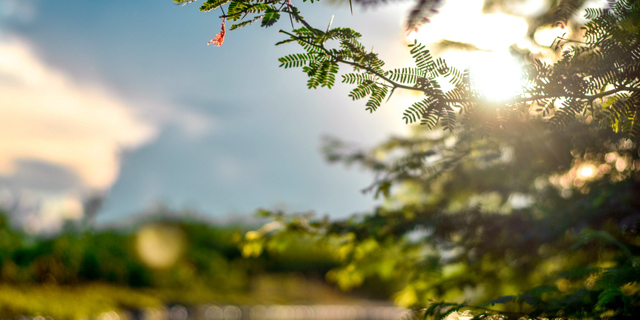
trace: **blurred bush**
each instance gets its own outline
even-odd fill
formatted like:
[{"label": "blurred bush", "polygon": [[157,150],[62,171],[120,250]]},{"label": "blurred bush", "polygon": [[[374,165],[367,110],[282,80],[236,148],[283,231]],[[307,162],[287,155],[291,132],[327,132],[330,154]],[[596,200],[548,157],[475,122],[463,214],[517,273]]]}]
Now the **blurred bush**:
[{"label": "blurred bush", "polygon": [[[12,228],[5,212],[0,212],[0,317],[17,317],[21,315],[39,315],[60,318],[76,318],[116,309],[134,309],[163,304],[180,303],[191,305],[210,302],[248,303],[252,301],[282,302],[295,298],[294,294],[277,294],[263,288],[265,283],[276,281],[282,283],[294,281],[297,287],[306,287],[307,278],[315,279],[316,284],[307,287],[318,287],[318,281],[322,282],[327,271],[338,265],[328,248],[308,249],[313,245],[310,239],[296,239],[290,250],[268,254],[253,258],[243,258],[239,241],[249,226],[217,226],[193,219],[154,217],[143,222],[133,229],[81,230],[66,227],[63,232],[52,237],[41,237],[28,234]],[[324,289],[319,289],[318,298],[332,296]],[[313,293],[305,299],[315,299]],[[268,274],[283,275],[274,278]]]}]

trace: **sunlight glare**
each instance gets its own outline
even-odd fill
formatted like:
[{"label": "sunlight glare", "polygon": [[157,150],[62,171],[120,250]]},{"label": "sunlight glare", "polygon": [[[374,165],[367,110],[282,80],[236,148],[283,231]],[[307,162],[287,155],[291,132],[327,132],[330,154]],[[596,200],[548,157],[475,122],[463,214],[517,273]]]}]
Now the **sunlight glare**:
[{"label": "sunlight glare", "polygon": [[503,4],[509,13],[528,18],[535,18],[545,13],[548,9],[549,5],[548,0],[520,0],[518,1],[512,1],[504,2]]},{"label": "sunlight glare", "polygon": [[[478,50],[460,50],[453,47],[443,47],[441,52],[437,54],[446,60],[448,64],[461,70],[470,69],[473,84],[488,100],[499,101],[504,101],[517,95],[522,89],[524,83],[520,64],[509,54],[509,47],[526,39],[529,26],[525,19],[501,13],[483,13],[483,0],[451,0],[442,8],[440,13],[432,18],[431,23],[426,24],[415,33],[409,35],[408,40],[412,42],[416,40],[424,44],[437,43],[443,40],[475,46]],[[442,88],[447,92],[446,81],[440,81]],[[535,1],[530,1],[534,5],[540,5]]]},{"label": "sunlight glare", "polygon": [[445,40],[461,43],[471,44],[482,50],[489,50],[504,49],[526,37],[529,26],[525,19],[501,13],[483,13],[483,0],[450,0],[430,22],[424,25],[416,32],[409,35],[407,39],[413,43],[414,39],[422,43],[434,43]]},{"label": "sunlight glare", "polygon": [[507,51],[502,53],[489,53],[479,54],[469,67],[473,86],[481,92],[487,99],[497,101],[503,101],[514,97],[522,90],[523,82],[521,67]]},{"label": "sunlight glare", "polygon": [[554,27],[550,26],[544,26],[546,27],[541,27],[536,30],[534,35],[534,39],[539,45],[544,46],[551,46],[555,42],[558,37],[567,37],[567,32],[571,30],[567,29],[558,26]]},{"label": "sunlight glare", "polygon": [[520,63],[514,58],[510,54],[507,50],[496,52],[487,52],[451,51],[445,52],[442,56],[448,63],[462,70],[469,69],[471,76],[472,85],[483,94],[486,99],[494,101],[502,101],[512,98],[520,93],[524,85],[524,80]]}]

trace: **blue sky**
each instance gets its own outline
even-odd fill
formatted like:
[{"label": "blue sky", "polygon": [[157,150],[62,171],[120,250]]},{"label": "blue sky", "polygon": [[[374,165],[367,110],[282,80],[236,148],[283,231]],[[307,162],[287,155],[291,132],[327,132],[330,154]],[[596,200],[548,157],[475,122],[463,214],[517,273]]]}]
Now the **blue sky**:
[{"label": "blue sky", "polygon": [[[81,219],[83,201],[95,193],[107,196],[97,221],[112,224],[163,204],[175,210],[188,209],[216,218],[247,216],[259,208],[284,208],[290,212],[312,210],[319,214],[339,218],[370,210],[377,202],[359,191],[370,184],[373,178],[369,173],[325,163],[319,151],[322,136],[329,135],[363,146],[370,146],[392,135],[408,134],[409,128],[401,120],[403,110],[419,97],[399,92],[373,115],[365,111],[364,101],[350,101],[349,86],[338,84],[332,89],[307,90],[305,75],[299,70],[279,69],[277,58],[300,50],[295,45],[273,46],[285,37],[277,29],[292,29],[287,18],[267,30],[256,25],[228,32],[222,48],[205,45],[220,31],[219,12],[200,13],[198,2],[179,7],[170,0],[102,1],[0,0],[0,205],[12,210],[15,221],[34,233],[59,228],[64,219]],[[519,88],[520,66],[509,55],[511,45],[552,60],[555,53],[544,48],[565,31],[551,25],[537,27],[531,39],[526,17],[534,17],[550,8],[550,0],[526,0],[508,3],[500,10],[483,11],[483,0],[448,0],[431,22],[408,36],[402,25],[412,1],[392,2],[379,8],[349,12],[348,6],[324,2],[313,4],[292,0],[311,24],[324,28],[335,14],[333,26],[351,27],[363,34],[363,44],[376,50],[391,69],[412,64],[406,45],[416,40],[428,44],[446,40],[473,44],[481,51],[438,51],[450,64],[462,69],[469,68],[485,94],[514,94],[505,87]],[[592,0],[585,3],[602,5],[603,0]],[[486,68],[499,63],[501,69]]]},{"label": "blue sky", "polygon": [[[277,28],[291,29],[288,19],[267,30],[256,26],[228,32],[224,45],[218,48],[205,45],[220,29],[219,13],[199,13],[197,4],[176,7],[170,0],[90,1],[0,0],[0,59],[4,53],[7,64],[0,71],[0,94],[5,91],[3,119],[20,125],[5,134],[4,142],[15,141],[0,160],[0,199],[4,205],[21,210],[23,223],[34,223],[33,231],[43,230],[58,224],[58,217],[78,218],[78,203],[94,192],[103,192],[108,196],[97,220],[104,222],[119,221],[161,203],[176,209],[189,208],[214,217],[249,214],[259,207],[283,207],[293,211],[313,210],[320,214],[342,217],[371,209],[376,202],[359,191],[373,179],[368,173],[325,163],[319,151],[321,136],[330,135],[363,145],[371,145],[391,134],[399,134],[407,130],[401,119],[402,108],[392,101],[379,112],[369,115],[362,101],[353,102],[347,96],[349,87],[340,85],[333,89],[307,90],[305,76],[300,71],[280,69],[276,58],[298,50],[294,45],[275,47],[274,43],[284,38]],[[365,34],[364,42],[392,61],[405,57],[402,21],[407,5],[391,5],[375,10],[356,10],[353,18],[346,6],[297,4],[310,22],[325,26],[334,14],[334,26],[351,26]],[[38,82],[30,82],[27,70],[40,74]]]}]

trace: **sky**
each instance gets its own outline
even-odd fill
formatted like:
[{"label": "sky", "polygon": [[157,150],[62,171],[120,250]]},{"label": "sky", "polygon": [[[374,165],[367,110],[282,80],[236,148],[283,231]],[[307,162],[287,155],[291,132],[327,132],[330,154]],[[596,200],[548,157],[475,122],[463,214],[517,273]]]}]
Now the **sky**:
[{"label": "sky", "polygon": [[[205,45],[220,29],[219,13],[199,13],[198,4],[175,6],[170,0],[112,1],[88,1],[0,0],[0,194],[0,204],[17,212],[15,219],[34,232],[59,227],[62,219],[76,219],[82,216],[82,202],[91,195],[104,194],[106,199],[97,217],[99,222],[117,222],[161,204],[177,210],[187,208],[212,217],[248,215],[261,207],[314,212],[340,217],[369,210],[376,204],[370,195],[359,192],[373,180],[371,174],[325,163],[320,152],[321,136],[330,135],[365,146],[407,130],[401,120],[401,108],[389,104],[373,115],[366,112],[363,102],[352,102],[347,96],[349,88],[307,90],[305,76],[298,70],[279,69],[277,58],[298,48],[273,45],[284,37],[276,29],[291,27],[283,22],[267,30],[256,26],[229,32],[222,48]],[[346,6],[314,5],[306,19],[326,25],[334,14],[334,26],[352,24],[371,32],[365,43],[391,44],[384,54],[403,54],[401,17],[407,6],[391,6],[381,10],[358,11],[352,18]]]},{"label": "sky", "polygon": [[[267,30],[256,25],[228,32],[223,47],[205,45],[220,29],[219,12],[199,13],[197,3],[180,7],[169,0],[106,1],[0,0],[0,205],[12,210],[15,222],[32,233],[58,229],[65,219],[81,219],[85,200],[97,194],[106,198],[97,216],[98,223],[116,223],[163,205],[176,210],[191,209],[202,215],[222,219],[249,215],[258,208],[282,208],[290,212],[314,210],[317,214],[339,218],[369,210],[380,203],[360,191],[371,183],[374,176],[354,168],[326,164],[320,151],[321,137],[329,135],[366,148],[391,135],[404,135],[410,131],[401,118],[404,109],[414,96],[399,94],[372,115],[365,111],[365,101],[350,101],[349,86],[337,84],[333,89],[307,90],[305,75],[298,69],[279,69],[277,58],[299,50],[295,45],[273,46],[285,36],[276,31],[291,28],[287,18]],[[323,3],[311,4],[293,0],[308,21],[317,26],[327,25],[333,15],[333,26],[351,27],[364,34],[363,43],[374,48],[389,67],[403,67],[411,60],[405,45],[416,38],[425,43],[446,39],[473,43],[482,49],[502,52],[523,39],[528,25],[519,17],[481,14],[482,0],[449,0],[440,16],[416,35],[407,36],[402,24],[412,2],[398,2],[372,9],[356,8],[352,17],[347,6]],[[474,60],[479,66],[490,62],[480,56],[449,54],[462,65]],[[475,26],[472,34],[466,24],[451,25],[451,14],[464,15],[463,19]],[[535,10],[539,1],[527,0],[525,13]]]}]

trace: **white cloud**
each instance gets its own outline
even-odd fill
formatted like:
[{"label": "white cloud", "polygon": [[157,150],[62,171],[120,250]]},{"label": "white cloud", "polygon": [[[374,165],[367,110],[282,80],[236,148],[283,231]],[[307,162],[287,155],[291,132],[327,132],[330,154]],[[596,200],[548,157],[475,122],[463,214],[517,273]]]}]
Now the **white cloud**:
[{"label": "white cloud", "polygon": [[0,136],[11,138],[0,140],[0,174],[7,175],[12,173],[17,161],[25,159],[37,160],[52,163],[71,169],[83,179],[87,187],[101,189],[109,187],[118,175],[118,155],[121,149],[134,148],[149,140],[155,134],[152,126],[136,118],[131,108],[104,89],[87,85],[77,84],[60,72],[51,68],[38,59],[24,41],[14,39],[7,42],[0,42],[0,95],[2,99],[0,111]]},{"label": "white cloud", "polygon": [[[15,177],[22,161],[33,161],[52,164],[70,171],[79,177],[74,200],[65,195],[71,190],[60,190],[60,195],[42,194],[42,203],[39,207],[38,222],[27,228],[40,229],[57,219],[76,219],[80,217],[79,209],[82,195],[93,190],[107,190],[116,180],[120,169],[119,156],[123,149],[134,149],[149,141],[156,134],[157,128],[134,114],[133,108],[103,87],[84,83],[78,83],[60,71],[49,66],[36,56],[27,41],[17,38],[0,41],[0,138],[0,176]],[[69,210],[70,202],[74,210]]]},{"label": "white cloud", "polygon": [[25,230],[31,233],[37,233],[45,231],[54,231],[62,227],[64,220],[77,220],[83,217],[83,205],[81,201],[77,196],[69,195],[61,195],[47,198],[46,201],[42,201],[41,205],[38,212],[29,214],[24,218],[24,226]]}]

